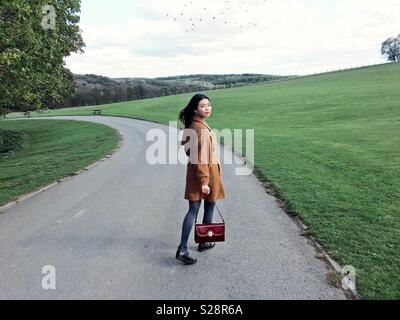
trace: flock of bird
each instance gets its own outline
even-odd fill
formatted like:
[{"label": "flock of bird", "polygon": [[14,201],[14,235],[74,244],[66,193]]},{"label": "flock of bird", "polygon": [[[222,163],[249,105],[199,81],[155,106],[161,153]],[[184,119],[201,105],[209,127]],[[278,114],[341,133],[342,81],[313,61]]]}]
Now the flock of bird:
[{"label": "flock of bird", "polygon": [[[258,10],[260,6],[267,4],[271,0],[256,1],[228,0],[224,1],[224,7],[216,11],[217,7],[214,8],[205,6],[203,1],[189,0],[185,0],[182,8],[178,12],[170,13],[166,13],[166,16],[174,21],[182,21],[186,24],[185,32],[195,31],[197,26],[208,21],[216,21],[221,20],[226,25],[233,25],[239,27],[240,29],[253,26],[257,26],[257,23],[248,21],[244,23],[243,19],[249,11],[250,6],[254,6]],[[239,22],[234,16],[233,19],[231,14],[234,10],[239,13],[241,18]]]}]

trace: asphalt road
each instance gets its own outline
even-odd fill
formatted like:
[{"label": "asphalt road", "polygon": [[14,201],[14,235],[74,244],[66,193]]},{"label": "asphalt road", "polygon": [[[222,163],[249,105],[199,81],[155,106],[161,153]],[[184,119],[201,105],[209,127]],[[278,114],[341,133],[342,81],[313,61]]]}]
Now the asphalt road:
[{"label": "asphalt road", "polygon": [[[156,127],[168,132],[166,125],[119,117],[87,116],[45,118],[51,121],[55,119],[74,119],[102,123],[118,129],[124,138],[121,148],[109,158],[88,170],[26,200],[0,214],[0,299],[238,299],[345,299],[343,292],[329,285],[324,277],[325,263],[315,258],[315,250],[299,233],[299,228],[278,205],[274,197],[267,194],[254,175],[244,176],[235,175],[236,164],[222,164],[222,174],[227,198],[217,203],[224,216],[226,227],[226,242],[217,244],[213,250],[199,253],[193,240],[193,230],[190,236],[189,248],[198,260],[197,264],[186,266],[174,258],[179,242],[182,222],[188,208],[184,195],[186,164],[149,165],[146,159],[146,150],[151,143],[145,140],[147,131]],[[43,289],[42,282],[44,276],[42,268],[47,265],[55,267],[55,289]],[[220,220],[215,210],[215,222]]]}]

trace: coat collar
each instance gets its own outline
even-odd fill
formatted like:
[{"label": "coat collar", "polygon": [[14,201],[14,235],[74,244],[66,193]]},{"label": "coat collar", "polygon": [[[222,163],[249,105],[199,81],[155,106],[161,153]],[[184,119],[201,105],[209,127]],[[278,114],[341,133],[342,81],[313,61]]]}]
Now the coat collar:
[{"label": "coat collar", "polygon": [[193,116],[193,121],[197,121],[201,123],[206,126],[210,131],[211,129],[207,123],[200,117],[196,115]]}]

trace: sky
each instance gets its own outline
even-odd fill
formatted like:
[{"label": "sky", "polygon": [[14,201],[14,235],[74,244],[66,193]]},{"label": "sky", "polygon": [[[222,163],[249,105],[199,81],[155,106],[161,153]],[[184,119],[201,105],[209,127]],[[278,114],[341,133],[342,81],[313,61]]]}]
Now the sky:
[{"label": "sky", "polygon": [[73,54],[66,58],[66,65],[75,74],[96,74],[111,77],[143,77],[147,78],[194,74],[233,74],[250,73],[284,75],[304,75],[342,68],[381,63],[386,60],[380,53],[382,41],[400,34],[400,0],[392,0],[219,0],[82,0],[80,28],[86,46],[83,54]]}]

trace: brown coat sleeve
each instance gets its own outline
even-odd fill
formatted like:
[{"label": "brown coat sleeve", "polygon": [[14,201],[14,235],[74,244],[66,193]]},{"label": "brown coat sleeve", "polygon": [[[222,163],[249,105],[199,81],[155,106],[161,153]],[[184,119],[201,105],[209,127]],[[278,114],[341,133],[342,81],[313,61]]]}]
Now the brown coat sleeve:
[{"label": "brown coat sleeve", "polygon": [[210,151],[209,136],[207,130],[202,128],[200,130],[196,130],[198,137],[198,164],[194,165],[197,177],[201,184],[202,185],[208,185],[209,181],[210,169],[211,165],[210,156],[211,156]]}]

